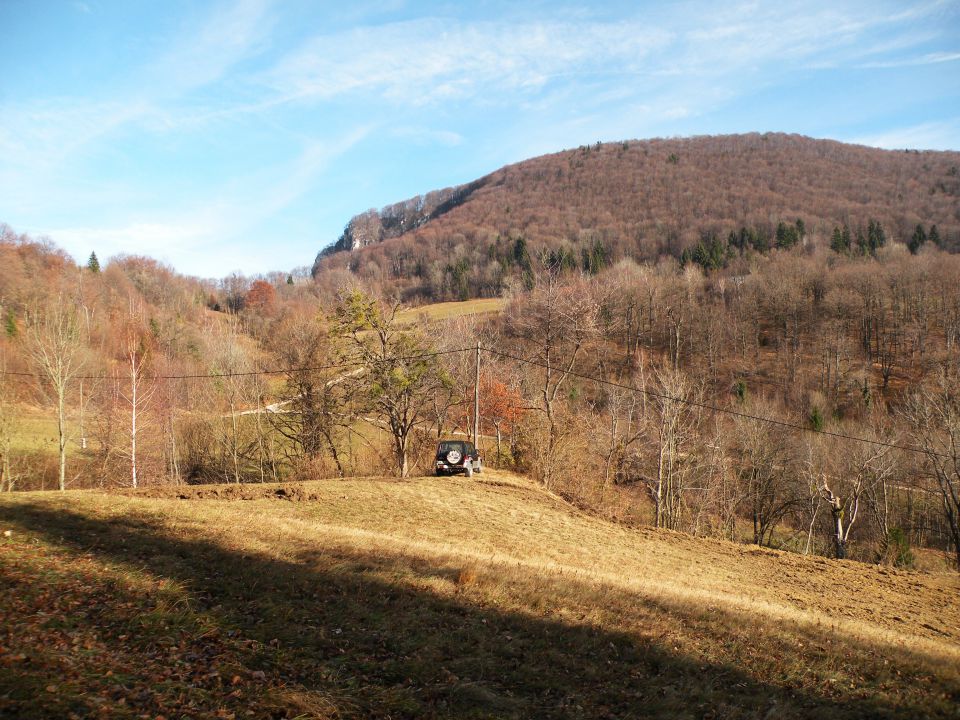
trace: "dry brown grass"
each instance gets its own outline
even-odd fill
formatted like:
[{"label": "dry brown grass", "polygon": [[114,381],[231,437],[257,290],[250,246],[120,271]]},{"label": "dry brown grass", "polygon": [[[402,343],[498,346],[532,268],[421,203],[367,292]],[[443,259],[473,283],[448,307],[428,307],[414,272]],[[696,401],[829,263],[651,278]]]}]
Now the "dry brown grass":
[{"label": "dry brown grass", "polygon": [[477,298],[464,301],[435,303],[406,309],[398,313],[397,319],[402,323],[413,323],[425,318],[432,321],[453,319],[467,316],[500,312],[505,306],[507,301],[503,298]]},{"label": "dry brown grass", "polygon": [[0,518],[22,538],[33,537],[68,548],[96,546],[110,561],[182,583],[186,592],[208,597],[221,625],[263,644],[279,636],[286,651],[282,658],[238,659],[269,666],[273,683],[269,701],[310,716],[661,717],[808,717],[830,704],[834,716],[951,716],[960,697],[960,584],[955,574],[918,573],[797,555],[649,529],[629,529],[586,515],[520,477],[489,471],[479,478],[393,480],[357,479],[278,486],[246,486],[240,490],[154,489],[126,497],[89,492],[18,496],[0,507]]}]

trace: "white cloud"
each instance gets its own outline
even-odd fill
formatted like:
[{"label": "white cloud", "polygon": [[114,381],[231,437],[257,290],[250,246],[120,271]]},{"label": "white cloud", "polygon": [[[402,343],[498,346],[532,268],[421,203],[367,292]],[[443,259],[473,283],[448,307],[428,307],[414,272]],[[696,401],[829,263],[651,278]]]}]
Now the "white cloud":
[{"label": "white cloud", "polygon": [[272,25],[269,14],[270,0],[241,0],[235,3],[223,4],[215,8],[196,28],[186,26],[182,37],[176,39],[170,50],[152,64],[148,71],[153,87],[148,87],[148,92],[156,94],[177,94],[214,83],[224,77],[232,67],[266,47]]},{"label": "white cloud", "polygon": [[886,61],[879,61],[861,64],[859,67],[864,68],[894,68],[937,64],[949,62],[954,62],[960,60],[960,53],[936,52],[917,57]]},{"label": "white cloud", "polygon": [[439,145],[449,147],[457,146],[463,143],[464,137],[456,132],[448,130],[437,130],[421,126],[401,126],[390,131],[391,135],[419,145]]},{"label": "white cloud", "polygon": [[32,171],[63,162],[73,153],[131,123],[141,121],[155,127],[174,124],[177,113],[164,107],[184,93],[219,80],[236,64],[256,51],[266,37],[269,26],[266,0],[244,0],[234,5],[221,7],[211,12],[197,29],[185,32],[169,51],[139,74],[136,86],[128,92],[105,99],[66,97],[52,97],[37,101],[12,101],[0,106],[0,150],[3,162]]},{"label": "white cloud", "polygon": [[[699,92],[696,80],[709,77],[734,89],[749,86],[751,75],[790,64],[825,67],[848,64],[851,57],[869,55],[871,44],[863,40],[879,31],[885,42],[907,49],[930,37],[899,27],[903,13],[868,12],[868,7],[785,2],[776,4],[742,3],[732,6],[678,5],[664,13],[642,12],[614,23],[582,17],[576,22],[550,21],[494,21],[472,22],[427,18],[356,28],[340,33],[317,35],[280,59],[275,66],[256,77],[283,102],[299,100],[323,101],[349,95],[366,95],[408,106],[464,100],[506,104],[542,93],[551,81],[561,79],[569,85],[607,79],[606,93],[617,79],[636,95],[660,88],[672,76],[680,83],[694,82],[693,92]],[[944,62],[954,59],[952,53],[936,53],[924,57],[924,62]],[[937,11],[937,5],[909,9],[911,19]]]},{"label": "white cloud", "polygon": [[848,140],[858,144],[887,149],[960,150],[960,117],[950,120],[924,123],[912,126],[854,138]]},{"label": "white cloud", "polygon": [[554,76],[571,72],[584,72],[613,63],[625,69],[639,69],[643,60],[669,42],[670,34],[635,22],[586,24],[546,23],[513,24],[486,22],[459,24],[438,20],[424,19],[356,29],[345,33],[315,37],[260,78],[286,98],[328,99],[348,93],[365,92],[375,93],[392,100],[415,105],[442,99],[448,100],[476,95],[491,87],[513,91],[539,90]]}]

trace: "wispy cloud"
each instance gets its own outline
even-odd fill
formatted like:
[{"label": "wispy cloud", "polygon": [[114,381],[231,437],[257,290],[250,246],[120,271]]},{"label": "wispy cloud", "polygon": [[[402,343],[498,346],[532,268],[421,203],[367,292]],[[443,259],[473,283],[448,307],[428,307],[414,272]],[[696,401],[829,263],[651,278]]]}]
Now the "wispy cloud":
[{"label": "wispy cloud", "polygon": [[643,60],[670,42],[670,33],[634,22],[585,24],[545,23],[514,24],[483,22],[458,24],[434,19],[423,19],[355,29],[342,34],[317,36],[261,76],[262,81],[288,98],[329,99],[343,94],[369,92],[395,101],[416,104],[474,96],[493,86],[502,90],[519,91],[540,89],[554,76],[571,72],[587,72],[613,63],[624,69],[639,69]]},{"label": "wispy cloud", "polygon": [[[336,159],[350,151],[370,134],[372,126],[361,126],[332,141],[308,141],[297,155],[289,160],[249,175],[233,179],[225,186],[191,207],[179,206],[164,212],[144,212],[126,221],[112,225],[40,227],[34,231],[52,236],[79,260],[94,249],[104,258],[121,253],[157,256],[177,267],[199,268],[196,272],[211,276],[220,276],[235,267],[225,267],[224,262],[239,263],[238,251],[240,238],[303,197]],[[245,267],[256,265],[262,268],[278,267],[278,249],[267,242],[255,248],[247,247]]]},{"label": "wispy cloud", "polygon": [[956,61],[960,60],[960,52],[938,52],[936,53],[930,53],[917,57],[899,59],[893,60],[864,63],[858,66],[861,68],[893,68],[930,65]]},{"label": "wispy cloud", "polygon": [[130,89],[105,99],[65,96],[26,101],[11,100],[0,106],[0,148],[8,161],[36,167],[64,161],[68,156],[87,145],[133,122],[157,125],[155,119],[172,118],[177,112],[165,108],[187,92],[218,81],[236,64],[255,52],[268,35],[267,11],[269,7],[267,0],[245,0],[235,5],[223,6],[212,10],[196,29],[186,29],[170,50],[141,71]]},{"label": "wispy cloud", "polygon": [[269,11],[271,6],[270,0],[241,0],[239,2],[217,6],[201,21],[198,27],[185,27],[183,36],[176,39],[172,47],[148,67],[147,76],[152,85],[147,91],[156,94],[177,94],[209,85],[223,78],[232,67],[268,46],[272,22]]},{"label": "wispy cloud", "polygon": [[[903,12],[867,13],[856,7],[783,3],[774,5],[749,2],[715,9],[709,6],[680,6],[666,17],[639,14],[613,23],[582,18],[576,22],[522,21],[460,21],[428,18],[355,28],[344,32],[316,35],[257,77],[282,102],[301,100],[323,101],[346,96],[369,96],[409,106],[468,100],[504,104],[542,93],[555,81],[573,84],[603,77],[629,83],[635,95],[661,86],[666,77],[684,78],[696,94],[698,78],[721,78],[729,88],[750,84],[750,74],[791,64],[825,67],[849,63],[852,56],[866,54],[864,36],[877,30],[888,31],[902,20]],[[946,62],[955,59],[953,52],[924,55],[922,62]],[[901,49],[913,47],[928,34],[904,41],[905,30],[895,39]],[[934,12],[937,5],[909,9],[911,19]]]},{"label": "wispy cloud", "polygon": [[420,145],[440,145],[450,147],[461,145],[464,140],[462,134],[449,130],[438,130],[421,126],[401,126],[390,131],[391,136]]},{"label": "wispy cloud", "polygon": [[960,117],[947,120],[929,122],[869,135],[852,138],[848,141],[859,144],[886,149],[901,149],[954,150],[960,147]]}]

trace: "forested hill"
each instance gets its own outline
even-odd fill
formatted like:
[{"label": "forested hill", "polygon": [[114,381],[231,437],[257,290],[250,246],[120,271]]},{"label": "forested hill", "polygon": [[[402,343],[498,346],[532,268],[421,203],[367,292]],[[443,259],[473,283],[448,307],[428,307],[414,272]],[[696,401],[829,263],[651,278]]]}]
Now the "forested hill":
[{"label": "forested hill", "polygon": [[[641,261],[655,260],[662,255],[691,256],[700,244],[707,248],[711,266],[725,266],[746,250],[764,251],[779,244],[830,245],[835,228],[848,227],[852,249],[856,252],[858,231],[865,239],[874,223],[882,229],[882,240],[918,244],[933,232],[933,241],[949,249],[960,250],[960,152],[889,151],[783,134],[750,134],[597,144],[535,158],[503,168],[466,185],[436,191],[353,217],[335,246],[319,254],[314,269],[315,275],[343,268],[379,285],[393,285],[409,297],[447,299],[498,294],[511,277],[522,277],[528,256],[536,262],[542,248],[554,252],[546,256],[562,266],[591,269],[628,257]],[[782,222],[799,231],[784,242]],[[920,224],[923,237],[914,237]]]}]

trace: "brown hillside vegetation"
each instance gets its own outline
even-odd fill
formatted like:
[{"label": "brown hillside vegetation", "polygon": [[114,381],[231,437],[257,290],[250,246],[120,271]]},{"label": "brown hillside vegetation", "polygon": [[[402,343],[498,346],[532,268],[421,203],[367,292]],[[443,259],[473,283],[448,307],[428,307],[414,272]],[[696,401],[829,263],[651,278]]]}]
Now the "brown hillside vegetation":
[{"label": "brown hillside vegetation", "polygon": [[145,489],[122,496],[83,491],[63,495],[17,494],[0,505],[0,523],[13,534],[0,542],[3,634],[0,638],[0,715],[138,717],[367,717],[671,717],[904,717],[954,717],[960,694],[960,615],[957,578],[799,556],[653,529],[628,529],[582,513],[527,480],[503,472],[477,480],[349,480],[265,486]]},{"label": "brown hillside vegetation", "polygon": [[365,280],[405,289],[409,294],[438,300],[497,295],[514,272],[508,261],[514,238],[525,237],[533,253],[540,248],[567,250],[577,265],[599,243],[608,262],[625,257],[652,262],[663,254],[678,255],[705,237],[750,228],[772,239],[778,222],[804,221],[808,242],[827,245],[834,226],[865,229],[872,218],[881,223],[892,240],[907,242],[917,225],[936,225],[946,247],[960,248],[960,152],[889,151],[783,134],[750,134],[596,144],[532,159],[502,168],[468,185],[435,192],[354,217],[337,244],[337,249],[364,248],[347,259],[339,253],[318,256],[315,274],[348,266]]}]

